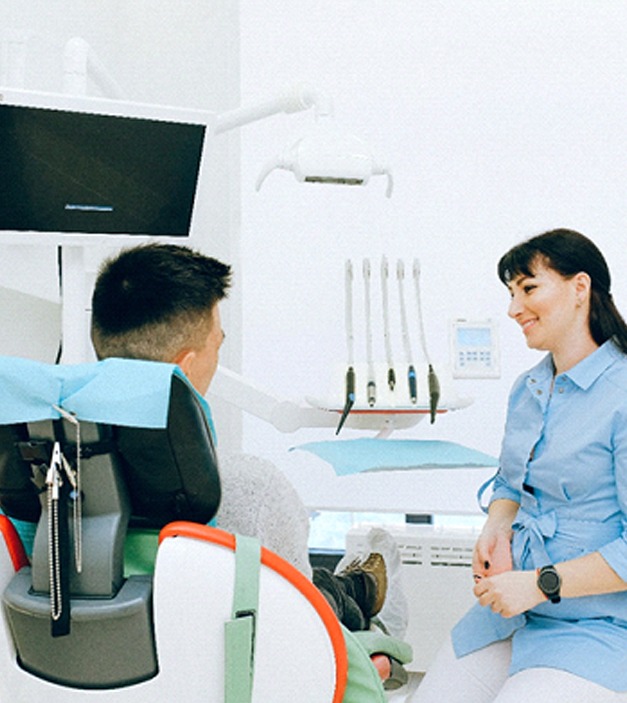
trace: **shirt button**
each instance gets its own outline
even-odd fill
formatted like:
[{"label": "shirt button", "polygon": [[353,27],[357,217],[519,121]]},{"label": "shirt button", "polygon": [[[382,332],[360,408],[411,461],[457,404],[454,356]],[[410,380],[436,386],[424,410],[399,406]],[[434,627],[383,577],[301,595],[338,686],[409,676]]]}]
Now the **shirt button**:
[{"label": "shirt button", "polygon": [[541,393],[543,393],[541,389],[538,389],[536,392],[539,396],[543,394]]},{"label": "shirt button", "polygon": [[565,389],[562,387],[561,386],[558,390],[559,393],[562,394],[563,394]]}]

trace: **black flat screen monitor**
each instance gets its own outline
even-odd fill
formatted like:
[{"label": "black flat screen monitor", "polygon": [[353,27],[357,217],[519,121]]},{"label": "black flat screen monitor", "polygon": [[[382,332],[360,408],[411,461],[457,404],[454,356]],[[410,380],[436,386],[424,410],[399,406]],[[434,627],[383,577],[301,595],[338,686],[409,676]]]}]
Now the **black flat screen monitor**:
[{"label": "black flat screen monitor", "polygon": [[63,96],[42,95],[39,105],[36,96],[25,94],[28,99],[12,99],[9,93],[0,95],[0,230],[13,233],[16,239],[26,232],[96,235],[119,235],[169,237],[189,237],[208,125],[201,113],[157,106],[143,106],[103,100],[73,99]]}]

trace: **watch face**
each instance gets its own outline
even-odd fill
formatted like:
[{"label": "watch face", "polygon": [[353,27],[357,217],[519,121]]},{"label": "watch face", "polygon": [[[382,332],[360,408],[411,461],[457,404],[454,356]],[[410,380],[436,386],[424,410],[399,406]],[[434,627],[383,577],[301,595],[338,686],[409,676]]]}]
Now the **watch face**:
[{"label": "watch face", "polygon": [[537,581],[537,585],[547,598],[553,603],[559,603],[561,599],[560,596],[561,578],[554,566],[550,565],[540,569]]},{"label": "watch face", "polygon": [[551,593],[555,592],[559,589],[560,581],[559,577],[557,573],[553,571],[546,571],[541,573],[540,578],[541,584],[544,591]]}]

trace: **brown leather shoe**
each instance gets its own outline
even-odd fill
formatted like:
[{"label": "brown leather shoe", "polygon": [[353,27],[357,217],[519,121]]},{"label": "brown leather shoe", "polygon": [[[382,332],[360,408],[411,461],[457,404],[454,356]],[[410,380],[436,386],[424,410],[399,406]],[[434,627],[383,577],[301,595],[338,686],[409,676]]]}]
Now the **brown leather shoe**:
[{"label": "brown leather shoe", "polygon": [[387,591],[387,575],[385,561],[380,553],[372,552],[365,560],[361,562],[357,559],[344,568],[338,575],[343,576],[362,573],[367,578],[363,578],[366,591],[365,598],[366,604],[361,605],[364,611],[364,615],[368,618],[374,617],[381,609],[384,603]]}]

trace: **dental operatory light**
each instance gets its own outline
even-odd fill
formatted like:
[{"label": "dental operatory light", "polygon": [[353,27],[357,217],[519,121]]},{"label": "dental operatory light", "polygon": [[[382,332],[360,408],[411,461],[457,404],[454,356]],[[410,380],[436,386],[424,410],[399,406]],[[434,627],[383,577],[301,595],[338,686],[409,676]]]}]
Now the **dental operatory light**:
[{"label": "dental operatory light", "polygon": [[256,189],[259,190],[267,176],[275,169],[291,170],[299,182],[321,183],[347,185],[366,185],[372,175],[387,175],[388,183],[386,193],[387,197],[391,196],[393,184],[392,177],[388,169],[378,164],[363,141],[352,135],[343,133],[337,130],[330,116],[318,117],[313,130],[291,147],[267,162],[257,180]]},{"label": "dental operatory light", "polygon": [[315,108],[316,121],[309,133],[265,164],[255,186],[258,191],[267,177],[274,169],[292,170],[298,182],[322,183],[346,185],[367,185],[372,175],[386,175],[388,180],[386,195],[391,196],[393,184],[392,176],[388,167],[379,163],[365,143],[353,135],[340,131],[334,123],[331,99],[304,85],[298,85],[288,89],[273,99],[249,108],[240,108],[218,116],[214,132],[218,134],[281,112],[290,113]]}]

